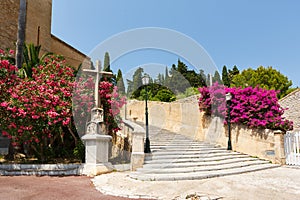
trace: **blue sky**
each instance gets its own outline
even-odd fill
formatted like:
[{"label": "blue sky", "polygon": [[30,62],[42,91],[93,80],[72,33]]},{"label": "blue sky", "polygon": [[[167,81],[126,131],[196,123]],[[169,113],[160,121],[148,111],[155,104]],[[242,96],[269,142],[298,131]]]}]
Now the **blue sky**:
[{"label": "blue sky", "polygon": [[[153,0],[149,1],[133,0],[124,1],[108,0],[53,0],[52,23],[52,33],[84,53],[89,55],[95,47],[112,36],[131,29],[147,27],[158,27],[175,30],[191,38],[201,45],[208,53],[220,72],[224,64],[230,68],[236,64],[240,70],[251,67],[256,68],[261,65],[266,67],[271,65],[293,81],[294,86],[300,86],[300,64],[300,1],[294,0],[285,1],[273,0],[193,0],[186,1],[182,0]],[[128,70],[146,63],[160,63],[161,66],[170,65],[177,62],[178,55],[173,55],[159,51],[152,52],[146,51],[128,54],[123,56],[112,64],[113,69],[118,68]],[[103,59],[104,55],[99,55],[99,59]]]}]

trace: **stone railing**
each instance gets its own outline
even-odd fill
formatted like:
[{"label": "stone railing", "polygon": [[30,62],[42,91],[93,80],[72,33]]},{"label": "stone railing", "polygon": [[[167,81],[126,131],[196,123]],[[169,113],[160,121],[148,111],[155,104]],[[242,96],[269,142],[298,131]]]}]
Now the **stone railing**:
[{"label": "stone railing", "polygon": [[142,167],[143,163],[144,165],[144,142],[145,132],[144,128],[133,122],[128,120],[123,120],[124,125],[125,125],[122,131],[126,134],[127,133],[131,134],[131,139],[132,137],[131,144],[131,156],[130,167],[132,171],[135,171],[137,168]]}]

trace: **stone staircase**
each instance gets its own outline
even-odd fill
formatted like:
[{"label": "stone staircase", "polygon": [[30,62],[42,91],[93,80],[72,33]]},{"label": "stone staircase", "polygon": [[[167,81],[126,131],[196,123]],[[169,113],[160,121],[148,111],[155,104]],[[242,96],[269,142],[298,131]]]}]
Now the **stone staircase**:
[{"label": "stone staircase", "polygon": [[202,179],[250,172],[278,167],[279,165],[272,164],[268,161],[259,159],[245,154],[229,151],[225,148],[217,147],[207,143],[194,141],[182,135],[177,134],[151,127],[150,133],[151,147],[152,154],[146,155],[144,166],[131,173],[129,176],[134,179],[149,181],[163,181],[186,180]]}]

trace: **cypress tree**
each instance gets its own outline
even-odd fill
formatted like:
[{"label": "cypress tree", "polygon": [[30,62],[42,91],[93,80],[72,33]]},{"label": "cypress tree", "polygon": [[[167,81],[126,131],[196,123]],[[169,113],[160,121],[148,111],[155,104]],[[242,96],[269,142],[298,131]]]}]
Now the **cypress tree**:
[{"label": "cypress tree", "polygon": [[117,82],[117,85],[119,93],[123,95],[125,94],[125,88],[124,81],[122,76],[122,72],[119,68],[117,75],[117,80],[116,78]]},{"label": "cypress tree", "polygon": [[222,80],[224,85],[228,87],[230,87],[230,82],[228,74],[227,68],[224,64],[222,71]]},{"label": "cypress tree", "polygon": [[217,82],[220,83],[221,83],[221,79],[220,75],[218,71],[215,71],[214,75],[212,79],[213,79],[213,83]]},{"label": "cypress tree", "polygon": [[105,52],[104,60],[103,71],[112,72],[110,68],[110,57],[108,52]]}]

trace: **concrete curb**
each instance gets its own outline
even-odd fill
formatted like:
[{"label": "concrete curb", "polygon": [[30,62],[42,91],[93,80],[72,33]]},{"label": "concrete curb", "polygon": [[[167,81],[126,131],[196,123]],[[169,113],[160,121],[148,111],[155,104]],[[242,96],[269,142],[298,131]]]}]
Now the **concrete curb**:
[{"label": "concrete curb", "polygon": [[81,172],[82,164],[3,164],[1,165],[0,166],[0,175],[9,176],[33,175],[42,176],[66,176],[77,175],[81,175]]},{"label": "concrete curb", "polygon": [[[3,176],[23,176],[21,175],[30,176],[78,176],[83,175],[83,170],[84,164],[79,164],[72,163],[74,164],[4,164],[0,165],[0,175]],[[121,164],[119,165],[113,165],[113,170],[116,171],[128,171],[130,168],[130,164]]]}]

